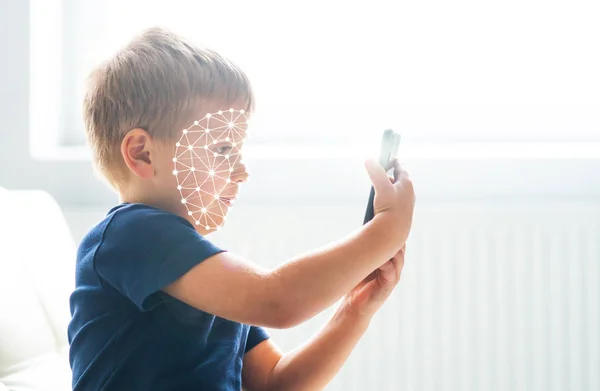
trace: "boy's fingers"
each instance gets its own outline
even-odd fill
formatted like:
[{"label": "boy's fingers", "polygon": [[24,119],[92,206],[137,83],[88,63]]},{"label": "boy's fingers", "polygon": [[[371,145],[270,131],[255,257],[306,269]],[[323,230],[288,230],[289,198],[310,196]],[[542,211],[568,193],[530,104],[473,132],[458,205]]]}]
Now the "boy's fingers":
[{"label": "boy's fingers", "polygon": [[397,167],[395,166],[398,165],[399,167],[399,162],[397,158],[392,158],[385,167],[386,174],[390,169]]},{"label": "boy's fingers", "polygon": [[374,188],[376,192],[384,189],[389,186],[390,186],[390,182],[386,173],[384,169],[376,160],[372,159],[368,159],[365,164],[367,171]]},{"label": "boy's fingers", "polygon": [[393,158],[388,164],[385,168],[386,174],[386,176],[389,170],[393,169],[393,174],[392,176],[388,176],[393,184],[401,180],[401,178],[409,178],[409,175],[407,171],[403,168],[398,159],[399,158]]},{"label": "boy's fingers", "polygon": [[408,172],[402,168],[398,159],[394,158],[390,163],[390,167],[385,171],[387,172],[388,170],[393,168],[393,174],[394,182],[396,182],[401,178],[399,177],[404,176],[408,177]]},{"label": "boy's fingers", "polygon": [[383,279],[387,282],[394,282],[395,280],[396,270],[395,272],[396,266],[394,263],[394,259],[391,259],[391,260],[387,262],[379,268],[379,272]]},{"label": "boy's fingers", "polygon": [[404,258],[405,251],[405,247],[403,247],[399,252],[393,259],[394,266],[395,268],[396,277],[396,281],[399,281],[404,264],[405,256]]}]

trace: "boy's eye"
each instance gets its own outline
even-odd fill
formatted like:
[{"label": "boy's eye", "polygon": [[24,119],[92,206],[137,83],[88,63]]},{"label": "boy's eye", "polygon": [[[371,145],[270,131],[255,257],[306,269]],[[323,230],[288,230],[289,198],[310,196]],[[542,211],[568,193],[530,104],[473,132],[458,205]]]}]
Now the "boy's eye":
[{"label": "boy's eye", "polygon": [[225,146],[217,146],[219,147],[215,148],[215,152],[216,152],[221,155],[225,155],[227,154],[231,151],[232,147],[228,145],[223,145]]}]

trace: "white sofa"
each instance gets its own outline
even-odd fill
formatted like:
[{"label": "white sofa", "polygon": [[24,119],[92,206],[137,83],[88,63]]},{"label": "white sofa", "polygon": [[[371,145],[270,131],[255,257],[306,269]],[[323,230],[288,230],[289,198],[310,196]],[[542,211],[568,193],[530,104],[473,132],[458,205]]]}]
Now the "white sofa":
[{"label": "white sofa", "polygon": [[0,391],[7,389],[11,391],[31,391],[38,390],[59,391],[71,389],[71,373],[68,360],[67,327],[69,319],[69,297],[74,285],[74,264],[76,247],[62,212],[52,197],[41,191],[9,191],[0,187]]}]

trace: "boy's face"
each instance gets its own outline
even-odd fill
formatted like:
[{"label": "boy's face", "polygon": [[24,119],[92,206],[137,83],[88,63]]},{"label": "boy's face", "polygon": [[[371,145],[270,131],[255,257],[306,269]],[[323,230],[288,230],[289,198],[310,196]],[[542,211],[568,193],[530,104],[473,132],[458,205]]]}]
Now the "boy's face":
[{"label": "boy's face", "polygon": [[248,180],[248,174],[242,160],[242,148],[246,137],[247,127],[247,113],[241,109],[229,108],[206,114],[181,131],[179,139],[175,145],[174,153],[171,157],[172,165],[172,191],[178,195],[178,212],[195,226],[198,233],[205,234],[218,230],[224,223],[226,216],[237,198],[240,184]]}]

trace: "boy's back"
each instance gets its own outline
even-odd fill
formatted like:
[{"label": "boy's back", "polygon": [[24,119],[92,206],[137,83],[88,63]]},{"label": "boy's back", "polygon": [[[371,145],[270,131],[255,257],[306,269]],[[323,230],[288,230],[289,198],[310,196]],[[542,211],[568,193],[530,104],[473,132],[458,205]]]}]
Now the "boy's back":
[{"label": "boy's back", "polygon": [[200,236],[186,220],[168,212],[141,204],[122,204],[112,209],[108,214],[83,240],[79,248],[77,260],[76,288],[71,298],[73,318],[69,326],[69,337],[75,390],[91,389],[166,390],[202,389],[241,390],[240,370],[244,353],[268,337],[264,330],[223,319],[196,309],[163,293],[160,289],[206,258],[222,251]]}]

